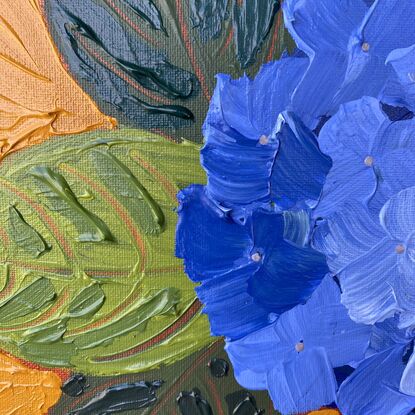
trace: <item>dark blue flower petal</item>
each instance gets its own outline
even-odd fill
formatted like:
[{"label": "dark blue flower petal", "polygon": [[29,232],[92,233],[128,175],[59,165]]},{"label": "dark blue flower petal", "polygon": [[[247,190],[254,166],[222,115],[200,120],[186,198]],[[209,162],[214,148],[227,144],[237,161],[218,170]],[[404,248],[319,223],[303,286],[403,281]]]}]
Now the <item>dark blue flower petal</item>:
[{"label": "dark blue flower petal", "polygon": [[255,273],[249,282],[249,293],[255,298],[257,302],[271,311],[279,314],[307,300],[328,271],[328,269],[324,255],[307,246],[302,248],[284,240],[284,215],[262,212],[255,212],[252,217],[254,246],[253,251],[258,252],[261,256],[262,265]]},{"label": "dark blue flower petal", "polygon": [[178,212],[179,216],[176,235],[176,256],[184,259],[186,272],[193,281],[202,281],[240,267],[250,263],[250,254],[252,243],[250,236],[246,229],[230,221],[222,211],[214,205],[206,195],[204,187],[199,185],[193,185],[179,192],[178,198],[180,203]]},{"label": "dark blue flower petal", "polygon": [[406,347],[401,345],[384,351],[373,356],[363,361],[353,373],[341,386],[338,393],[337,404],[340,410],[343,415],[378,415],[382,414],[407,415],[415,406],[415,397],[403,394],[399,390],[399,385],[405,366],[402,359]]},{"label": "dark blue flower petal", "polygon": [[247,204],[269,198],[269,180],[278,146],[278,141],[275,136],[278,114],[286,109],[291,95],[308,63],[308,59],[303,57],[285,57],[279,61],[264,65],[254,80],[245,77],[238,80],[232,80],[227,75],[218,75],[217,85],[203,129],[206,143],[202,151],[202,163],[208,175],[208,194],[226,207],[235,204]]},{"label": "dark blue flower petal", "polygon": [[275,407],[278,411],[284,415],[299,413],[303,413],[332,403],[335,399],[337,384],[333,369],[329,360],[323,348],[316,348],[298,353],[291,359],[286,361],[280,362],[272,368],[267,377],[269,392]]},{"label": "dark blue flower petal", "polygon": [[254,299],[248,294],[248,281],[252,276],[258,266],[255,262],[249,265],[211,279],[202,283],[196,290],[199,298],[205,305],[204,311],[208,316],[212,335],[219,336],[225,336],[230,339],[237,339],[255,331],[269,324],[269,312],[259,304],[255,303]]},{"label": "dark blue flower petal", "polygon": [[280,208],[289,209],[296,205],[305,208],[313,208],[318,202],[326,176],[331,166],[331,160],[320,151],[315,135],[292,113],[283,112],[280,116],[280,123],[279,134],[277,135],[280,145],[275,161],[271,177],[271,198]]}]

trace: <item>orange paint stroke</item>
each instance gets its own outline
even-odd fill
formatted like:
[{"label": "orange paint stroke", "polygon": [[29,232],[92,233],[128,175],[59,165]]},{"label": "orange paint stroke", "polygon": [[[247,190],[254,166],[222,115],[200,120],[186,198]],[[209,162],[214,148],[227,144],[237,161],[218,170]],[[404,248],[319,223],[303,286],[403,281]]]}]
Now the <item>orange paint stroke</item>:
[{"label": "orange paint stroke", "polygon": [[219,51],[219,55],[223,55],[228,48],[229,47],[234,35],[233,28],[234,27],[230,27],[230,29],[226,39],[223,45],[220,49]]},{"label": "orange paint stroke", "polygon": [[204,74],[197,62],[197,61],[190,37],[186,21],[185,21],[182,3],[183,0],[176,0],[176,8],[179,20],[180,29],[182,36],[184,42],[186,47],[187,53],[191,62],[192,66],[201,85],[202,91],[207,101],[210,101],[211,95],[208,87],[206,81]]},{"label": "orange paint stroke", "polygon": [[99,128],[112,129],[116,124],[115,120],[101,113],[93,101],[78,85],[65,70],[43,19],[39,0],[0,0],[0,160],[9,154],[27,146],[37,144],[53,136],[85,132]]},{"label": "orange paint stroke", "polygon": [[8,189],[22,200],[24,201],[38,213],[40,217],[48,227],[58,242],[61,248],[64,252],[69,258],[73,258],[74,254],[69,244],[55,223],[52,218],[41,205],[33,200],[28,194],[21,191],[10,183],[5,181],[6,180],[1,180],[2,185]]},{"label": "orange paint stroke", "polygon": [[10,269],[9,274],[9,278],[7,284],[1,292],[0,290],[0,300],[4,299],[6,297],[11,293],[14,288],[16,284],[16,275],[14,271]]},{"label": "orange paint stroke", "polygon": [[282,12],[278,13],[277,21],[275,25],[274,31],[272,36],[271,43],[267,58],[267,61],[271,61],[273,58],[274,50],[278,39],[280,26],[282,21]]},{"label": "orange paint stroke", "polygon": [[306,415],[341,415],[341,413],[336,409],[323,409],[325,408],[315,411],[310,412]]},{"label": "orange paint stroke", "polygon": [[3,415],[42,415],[47,414],[49,410],[59,399],[61,395],[61,380],[58,375],[50,371],[39,371],[25,366],[16,359],[4,354],[0,354],[0,413]]}]

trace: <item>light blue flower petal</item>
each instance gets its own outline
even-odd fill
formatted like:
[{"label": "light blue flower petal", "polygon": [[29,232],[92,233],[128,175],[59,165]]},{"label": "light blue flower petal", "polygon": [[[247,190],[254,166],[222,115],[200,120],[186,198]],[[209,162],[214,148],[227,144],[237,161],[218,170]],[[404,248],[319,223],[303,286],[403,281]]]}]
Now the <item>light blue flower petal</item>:
[{"label": "light blue flower petal", "polygon": [[334,213],[326,219],[319,222],[313,234],[313,247],[326,255],[328,265],[331,271],[336,274],[349,264],[356,260],[364,253],[369,251],[386,236],[384,229],[380,225],[379,221],[370,214],[368,208],[363,204],[353,201],[345,203]]},{"label": "light blue flower petal", "polygon": [[202,150],[202,164],[208,175],[208,194],[225,207],[237,204],[246,204],[269,199],[270,187],[269,183],[271,172],[278,146],[278,141],[275,136],[278,114],[286,109],[291,95],[308,63],[308,59],[303,57],[285,57],[279,61],[264,65],[254,80],[245,77],[235,81],[225,75],[218,75],[216,88],[203,129],[206,142]]},{"label": "light blue flower petal", "polygon": [[401,191],[395,195],[385,204],[380,213],[380,217],[381,223],[385,230],[390,236],[393,239],[404,242],[415,230],[415,187],[411,187]]},{"label": "light blue flower petal", "polygon": [[402,378],[401,378],[399,390],[403,393],[410,396],[415,397],[415,356],[413,351],[403,372]]},{"label": "light blue flower petal", "polygon": [[327,276],[316,290],[310,300],[304,305],[300,305],[283,314],[275,324],[275,330],[279,340],[275,348],[276,354],[281,358],[288,360],[296,354],[295,345],[302,341],[305,350],[321,347],[325,349],[328,357],[333,367],[340,367],[362,359],[368,346],[371,327],[356,323],[351,320],[346,309],[340,302],[340,289],[331,277]]},{"label": "light blue flower petal", "polygon": [[294,39],[300,49],[313,56],[316,51],[331,49],[335,48],[340,49],[346,49],[351,34],[360,24],[364,16],[368,9],[368,5],[363,1],[355,0],[337,1],[329,0],[321,0],[317,2],[314,0],[285,0],[282,5],[285,25]]},{"label": "light blue flower petal", "polygon": [[332,403],[335,399],[337,384],[335,376],[330,362],[323,348],[315,348],[298,353],[292,359],[279,362],[268,374],[268,384],[269,392],[274,404],[275,409],[284,415],[294,414],[306,412]]},{"label": "light blue flower petal", "polygon": [[300,303],[305,302],[310,296],[328,271],[324,255],[307,246],[303,247],[297,246],[290,242],[285,241],[283,237],[285,224],[283,215],[264,212],[256,212],[253,216],[253,236],[255,247],[252,249],[260,254],[262,263],[249,282],[249,292],[257,301],[271,312],[280,314]]},{"label": "light blue flower petal", "polygon": [[377,212],[379,212],[385,202],[391,197],[403,189],[415,185],[415,177],[411,174],[406,173],[415,171],[415,142],[413,138],[413,132],[415,129],[415,119],[405,120],[384,125],[384,128],[380,131],[374,144],[373,153],[373,167],[377,177],[378,187],[376,193],[370,203],[371,209]]},{"label": "light blue flower petal", "polygon": [[[340,302],[340,289],[330,276],[326,277],[305,305],[300,305],[283,314],[275,323],[235,341],[227,341],[226,349],[234,367],[236,378],[241,385],[247,388],[254,388],[254,382],[259,380],[261,387],[267,372],[271,371],[276,367],[281,367],[283,362],[296,361],[299,353],[295,348],[300,344],[304,347],[304,351],[324,350],[332,367],[340,367],[363,359],[368,345],[372,327],[357,324],[350,320],[346,309]],[[301,370],[291,382],[301,382],[303,374]],[[326,387],[331,387],[331,380]],[[277,388],[269,383],[270,388]],[[318,371],[319,367],[313,369]]]},{"label": "light blue flower petal", "polygon": [[392,75],[388,80],[384,88],[382,96],[382,100],[396,106],[404,106],[415,112],[415,45],[405,48],[394,49],[388,56],[386,63],[392,66],[394,71]]},{"label": "light blue flower petal", "polygon": [[341,106],[337,114],[326,123],[319,136],[319,143],[321,150],[333,159],[333,166],[327,177],[320,202],[315,211],[315,217],[326,217],[331,213],[336,211],[340,205],[346,201],[355,200],[362,202],[368,201],[375,192],[377,185],[377,179],[373,167],[373,145],[379,131],[389,120],[381,110],[379,102],[373,98],[365,97],[358,101],[354,101]]},{"label": "light blue flower petal", "polygon": [[404,249],[404,252],[399,251],[398,260],[398,267],[400,274],[399,278],[395,279],[391,284],[393,288],[398,303],[401,309],[413,316],[415,313],[415,239],[415,233],[412,233],[409,238],[405,241],[405,245],[398,245],[395,249]]},{"label": "light blue flower petal", "polygon": [[407,415],[415,406],[415,398],[404,394],[399,391],[399,384],[405,366],[402,360],[406,347],[404,346],[397,346],[372,356],[362,362],[349,378],[341,385],[338,393],[337,404],[340,410],[343,415]]},{"label": "light blue flower petal", "polygon": [[[308,127],[313,128],[317,126],[319,118],[334,115],[341,104],[357,99],[363,95],[378,97],[393,69],[385,64],[388,54],[397,48],[409,46],[415,43],[415,31],[411,17],[415,12],[415,3],[407,4],[399,0],[384,1],[375,0],[369,10],[364,0],[336,2],[329,0],[317,3],[311,0],[289,0],[283,4],[287,27],[301,49],[310,56],[310,67],[293,95],[293,109]],[[325,68],[330,61],[330,72]]]},{"label": "light blue flower petal", "polygon": [[235,378],[242,387],[249,389],[267,389],[267,372],[277,364],[281,357],[276,350],[276,346],[278,338],[274,329],[274,325],[268,325],[268,326],[236,341],[227,341],[225,348],[234,368]]},{"label": "light blue flower petal", "polygon": [[271,177],[271,199],[281,208],[288,209],[294,206],[305,208],[313,208],[318,202],[326,176],[331,166],[331,160],[320,151],[316,137],[311,131],[306,128],[299,118],[292,113],[285,112],[280,115],[279,135],[277,135],[280,145],[275,161]]},{"label": "light blue flower petal", "polygon": [[391,284],[396,278],[400,278],[400,274],[397,263],[396,242],[384,238],[368,252],[364,253],[356,260],[344,268],[338,275],[343,290],[342,297],[342,303],[348,308],[350,315],[355,321],[367,324],[373,324],[392,316],[399,310]]},{"label": "light blue flower petal", "polygon": [[225,214],[209,200],[205,193],[205,187],[198,185],[193,185],[178,193],[179,207],[178,212],[179,218],[176,235],[176,256],[184,259],[186,272],[193,281],[202,281],[227,272],[231,269],[241,267],[250,263],[250,253],[252,242],[249,234],[245,228],[237,225],[227,218]]}]

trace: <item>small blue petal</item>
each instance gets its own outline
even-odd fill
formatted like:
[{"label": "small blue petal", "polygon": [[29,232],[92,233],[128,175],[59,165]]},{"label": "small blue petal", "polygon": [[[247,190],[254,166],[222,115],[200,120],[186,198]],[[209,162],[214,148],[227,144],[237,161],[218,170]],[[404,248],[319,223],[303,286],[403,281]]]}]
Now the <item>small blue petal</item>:
[{"label": "small blue petal", "polygon": [[221,204],[230,207],[236,204],[248,204],[269,199],[270,191],[270,177],[279,141],[275,138],[278,115],[288,107],[291,95],[308,64],[307,57],[283,57],[280,61],[265,64],[253,81],[246,77],[234,81],[228,75],[218,75],[216,88],[203,129],[206,142],[202,150],[202,164],[208,175],[208,194]]},{"label": "small blue petal", "polygon": [[412,352],[411,356],[404,370],[400,383],[400,388],[399,388],[401,392],[407,395],[412,395],[410,396],[415,397],[415,356],[413,352]]},{"label": "small blue petal", "polygon": [[269,313],[266,309],[256,302],[248,293],[248,282],[259,265],[254,263],[206,281],[200,286],[196,288],[197,295],[204,305],[204,311],[208,316],[212,335],[219,336],[226,336],[230,339],[237,339],[255,331],[265,326],[269,323],[268,317]]},{"label": "small blue petal", "polygon": [[400,380],[405,367],[402,358],[405,352],[406,346],[397,346],[374,355],[361,363],[353,373],[341,386],[338,393],[337,404],[340,410],[343,415],[381,415],[385,414],[402,415],[407,415],[415,406],[415,397],[403,394],[399,390]]},{"label": "small blue petal", "polygon": [[346,202],[325,220],[319,221],[313,235],[313,247],[320,252],[325,253],[330,270],[335,274],[339,272],[345,267],[360,257],[365,252],[369,251],[386,236],[385,232],[376,217],[370,215],[368,208],[363,204],[354,201]]},{"label": "small blue petal", "polygon": [[315,217],[325,217],[337,210],[338,206],[349,200],[368,201],[374,193],[377,187],[377,179],[372,164],[377,161],[372,154],[373,146],[379,131],[385,123],[389,123],[389,120],[380,108],[379,102],[372,98],[367,97],[357,101],[351,102],[342,106],[337,114],[326,123],[321,132],[319,138],[320,148],[333,160],[333,166],[327,177],[321,198],[315,212]]},{"label": "small blue petal", "polygon": [[284,19],[285,25],[294,39],[298,47],[313,57],[316,51],[325,50],[334,48],[343,49],[347,47],[350,35],[360,24],[369,7],[362,1],[344,1],[322,0],[317,2],[314,0],[285,0],[282,5],[284,13]]},{"label": "small blue petal", "polygon": [[275,161],[271,177],[271,199],[280,207],[284,209],[288,209],[295,206],[305,208],[313,208],[318,202],[327,174],[331,167],[331,160],[320,151],[315,135],[305,127],[301,120],[292,113],[283,112],[280,116],[281,122],[278,137],[280,145]]},{"label": "small blue petal", "polygon": [[281,414],[286,415],[306,412],[330,404],[335,400],[337,385],[336,379],[330,362],[323,348],[314,348],[296,354],[292,359],[280,362],[272,368],[268,374],[268,382],[269,392],[275,407]]},{"label": "small blue petal", "polygon": [[401,241],[406,241],[409,236],[415,231],[415,187],[411,187],[401,191],[395,195],[385,204],[380,213],[380,217],[381,223],[385,230],[390,236],[393,239]]},{"label": "small blue petal", "polygon": [[415,111],[415,69],[414,65],[415,57],[415,45],[412,46],[393,50],[388,56],[386,63],[391,65],[394,71],[388,80],[384,88],[381,99],[393,105],[408,107],[411,111]]},{"label": "small blue petal", "polygon": [[274,214],[265,213],[253,213],[253,237],[256,249],[263,253],[262,265],[255,273],[249,282],[249,293],[262,305],[271,311],[279,314],[307,300],[328,271],[324,255],[309,247],[300,247],[284,240],[284,215]]},{"label": "small blue petal", "polygon": [[233,268],[238,268],[251,262],[249,258],[252,242],[247,230],[237,225],[227,218],[224,213],[211,202],[206,195],[204,187],[199,185],[193,185],[179,192],[178,198],[180,203],[178,211],[179,218],[176,235],[176,256],[184,259],[186,272],[193,281],[201,281],[227,272]]},{"label": "small blue petal", "polygon": [[400,274],[397,263],[396,242],[384,238],[368,252],[364,253],[356,260],[344,268],[338,275],[343,291],[342,298],[342,302],[348,309],[351,317],[356,321],[367,324],[372,324],[385,319],[394,315],[394,313],[400,310],[396,301],[392,284],[395,279],[400,278]]}]

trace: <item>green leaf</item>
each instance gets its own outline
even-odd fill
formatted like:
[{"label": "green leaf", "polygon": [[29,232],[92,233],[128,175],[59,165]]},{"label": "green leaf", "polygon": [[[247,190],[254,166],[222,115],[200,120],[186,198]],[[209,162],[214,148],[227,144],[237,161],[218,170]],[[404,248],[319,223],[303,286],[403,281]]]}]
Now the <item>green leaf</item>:
[{"label": "green leaf", "polygon": [[234,77],[243,76],[245,72],[250,76],[255,76],[262,64],[280,57],[283,51],[295,45],[284,28],[279,0],[155,0],[151,1],[113,0],[46,0],[41,6],[52,36],[69,72],[95,101],[103,112],[116,118],[123,125],[160,131],[178,141],[183,138],[198,142],[202,142],[201,129],[216,82],[215,74],[226,73]]},{"label": "green leaf", "polygon": [[10,232],[12,238],[18,246],[37,257],[41,255],[50,249],[49,246],[43,238],[32,226],[28,224],[19,210],[14,206],[9,206],[9,220],[11,229]]},{"label": "green leaf", "polygon": [[[0,223],[9,221],[9,206],[18,206],[24,218],[30,218],[30,226],[54,247],[36,258],[29,250],[15,249],[10,229],[5,231],[0,252],[0,266],[4,271],[5,288],[0,292],[0,348],[43,365],[72,367],[75,371],[99,375],[107,375],[143,371],[174,362],[212,342],[208,323],[194,292],[194,286],[184,273],[182,261],[174,257],[177,200],[176,195],[180,188],[191,183],[204,183],[205,175],[199,164],[199,147],[188,142],[177,145],[151,133],[137,130],[121,129],[111,132],[98,132],[66,137],[62,140],[51,140],[9,155],[0,164]],[[102,237],[108,230],[113,237],[111,242]],[[93,238],[79,238],[80,234],[94,234]]]}]

